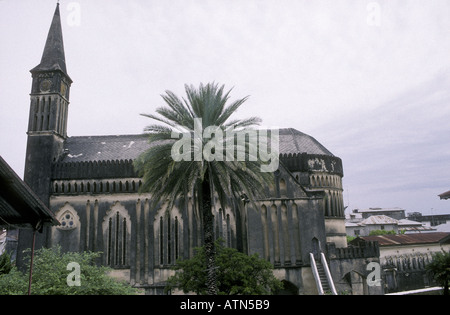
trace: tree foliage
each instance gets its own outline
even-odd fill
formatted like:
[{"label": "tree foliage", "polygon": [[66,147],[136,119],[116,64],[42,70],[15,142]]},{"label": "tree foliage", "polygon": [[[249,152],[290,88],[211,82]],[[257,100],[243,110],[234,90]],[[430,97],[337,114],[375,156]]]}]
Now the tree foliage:
[{"label": "tree foliage", "polygon": [[[282,282],[275,278],[273,274],[273,267],[271,263],[261,258],[256,254],[250,256],[237,251],[236,249],[224,247],[218,240],[216,243],[216,274],[217,278],[218,294],[225,295],[253,295],[270,294],[276,292],[282,288]],[[183,291],[184,293],[193,292],[200,295],[207,294],[206,277],[206,257],[204,247],[196,248],[196,254],[192,259],[184,260],[179,260],[174,268],[176,270],[176,274],[168,279],[168,283],[166,290],[177,288]]]},{"label": "tree foliage", "polygon": [[450,277],[450,252],[445,252],[447,251],[442,250],[442,252],[438,252],[433,254],[432,258],[432,262],[426,266],[427,270],[433,273],[435,279],[438,283],[444,287],[444,295],[450,295],[449,291]]},{"label": "tree foliage", "polygon": [[6,251],[1,255],[0,256],[0,276],[3,274],[8,274],[10,271],[12,267],[11,261],[11,257]]},{"label": "tree foliage", "polygon": [[[52,248],[43,248],[36,251],[34,256],[31,292],[34,295],[126,295],[136,293],[136,290],[125,283],[120,282],[107,275],[109,268],[97,266],[96,261],[101,254],[97,252],[89,252],[77,253],[73,252],[63,253],[58,245],[57,246]],[[9,294],[16,295],[27,294],[28,288],[28,272],[22,273],[15,266],[8,274],[0,275],[0,294],[4,295]],[[68,265],[74,262],[80,265],[80,285],[69,286],[67,281],[73,269],[68,269]],[[26,251],[28,256],[26,261],[29,265],[30,251]]]}]

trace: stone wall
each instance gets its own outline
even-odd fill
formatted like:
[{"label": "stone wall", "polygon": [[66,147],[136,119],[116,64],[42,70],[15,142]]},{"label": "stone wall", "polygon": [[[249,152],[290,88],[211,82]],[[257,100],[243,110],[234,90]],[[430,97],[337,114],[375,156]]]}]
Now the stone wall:
[{"label": "stone wall", "polygon": [[[329,261],[329,266],[338,294],[367,295],[380,295],[384,293],[384,287],[382,279],[382,275],[379,256],[379,247],[377,242],[367,242],[358,246],[351,246],[344,248],[336,248],[335,244],[331,243],[327,243],[327,258]],[[375,270],[376,266],[380,268]]]},{"label": "stone wall", "polygon": [[432,261],[432,258],[430,254],[417,253],[411,254],[385,257],[383,260],[382,265],[386,293],[405,291],[419,289],[430,286],[434,286],[437,285],[431,273],[426,270],[426,265]]}]

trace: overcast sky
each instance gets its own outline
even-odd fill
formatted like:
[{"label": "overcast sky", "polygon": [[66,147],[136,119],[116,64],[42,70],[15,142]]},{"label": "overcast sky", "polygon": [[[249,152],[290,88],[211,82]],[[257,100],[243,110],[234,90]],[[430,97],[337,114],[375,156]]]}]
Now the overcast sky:
[{"label": "overcast sky", "polygon": [[[60,5],[68,74],[74,81],[71,90],[68,129],[69,136],[141,133],[150,121],[139,113],[151,113],[164,103],[160,96],[167,89],[183,96],[185,84],[216,82],[232,89],[231,99],[251,96],[236,115],[241,118],[257,115],[262,118],[264,126],[294,128],[314,137],[344,162],[344,202],[349,208],[390,207],[403,207],[409,212],[450,213],[450,201],[441,201],[437,195],[450,189],[450,1],[396,0],[381,1],[347,0],[314,1],[310,0],[87,0],[74,1],[61,0]],[[31,77],[29,70],[39,64],[57,0],[0,0],[0,154],[22,178],[25,158]]]}]

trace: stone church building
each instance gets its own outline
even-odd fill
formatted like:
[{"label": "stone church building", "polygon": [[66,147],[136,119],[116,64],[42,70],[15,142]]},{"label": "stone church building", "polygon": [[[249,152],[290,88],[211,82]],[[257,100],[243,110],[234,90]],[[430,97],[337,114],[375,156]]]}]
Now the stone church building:
[{"label": "stone church building", "polygon": [[[32,71],[32,83],[24,180],[51,210],[61,225],[46,229],[36,238],[36,247],[48,247],[58,244],[66,251],[102,251],[101,264],[111,266],[134,286],[144,288],[147,294],[162,294],[166,279],[173,273],[171,269],[177,259],[193,257],[194,248],[202,245],[202,229],[196,204],[191,200],[181,203],[169,213],[163,205],[152,209],[148,203],[153,196],[137,192],[142,183],[133,167],[133,160],[149,147],[146,135],[92,136],[67,136],[71,80],[66,67],[60,13],[57,5],[50,28],[41,61]],[[257,202],[257,210],[244,200],[236,200],[233,208],[215,209],[215,235],[224,239],[226,245],[249,254],[257,253],[275,266],[275,275],[285,283],[285,293],[304,294],[317,294],[318,290],[313,271],[313,257],[319,261],[320,252],[325,254],[336,289],[357,294],[379,294],[383,289],[367,286],[365,279],[369,273],[366,268],[367,261],[379,261],[376,248],[361,248],[357,250],[347,247],[344,214],[342,179],[343,175],[342,161],[311,136],[291,128],[279,129],[280,149],[280,162],[274,183],[267,183],[267,196]],[[31,246],[31,231],[19,230],[18,263],[22,258],[22,250]]]}]

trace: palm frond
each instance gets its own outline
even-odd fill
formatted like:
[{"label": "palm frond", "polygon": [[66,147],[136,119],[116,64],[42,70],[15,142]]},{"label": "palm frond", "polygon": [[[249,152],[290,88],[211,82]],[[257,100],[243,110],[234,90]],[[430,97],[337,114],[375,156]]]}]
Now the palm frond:
[{"label": "palm frond", "polygon": [[[248,128],[260,125],[261,119],[257,117],[229,120],[230,116],[249,98],[247,97],[237,100],[228,105],[231,89],[226,91],[224,85],[220,86],[215,83],[202,84],[197,88],[192,85],[185,85],[186,98],[180,98],[171,91],[167,91],[162,97],[167,106],[157,108],[156,114],[142,114],[167,126],[153,124],[146,127],[145,131],[149,133],[149,140],[152,144],[151,148],[142,154],[135,162],[135,166],[143,180],[142,191],[149,192],[156,203],[167,202],[169,208],[173,206],[176,200],[187,193],[195,193],[199,183],[208,179],[217,195],[222,208],[230,204],[231,200],[245,194],[252,200],[256,199],[267,183],[273,181],[273,174],[261,172],[261,162],[258,158],[258,144],[248,135],[244,137],[244,143],[237,146],[238,136],[232,132],[247,132]],[[194,131],[194,118],[202,118],[202,132],[208,126],[219,126],[224,133],[223,144],[224,150],[228,145],[233,144],[233,152],[223,151],[223,161],[205,161],[203,156],[201,161],[183,160],[175,162],[171,155],[171,149],[178,138],[173,137],[174,132],[193,135]],[[207,139],[191,139],[191,152],[201,152]],[[238,162],[239,155],[244,153],[245,159]],[[209,177],[205,179],[206,172]]]}]

